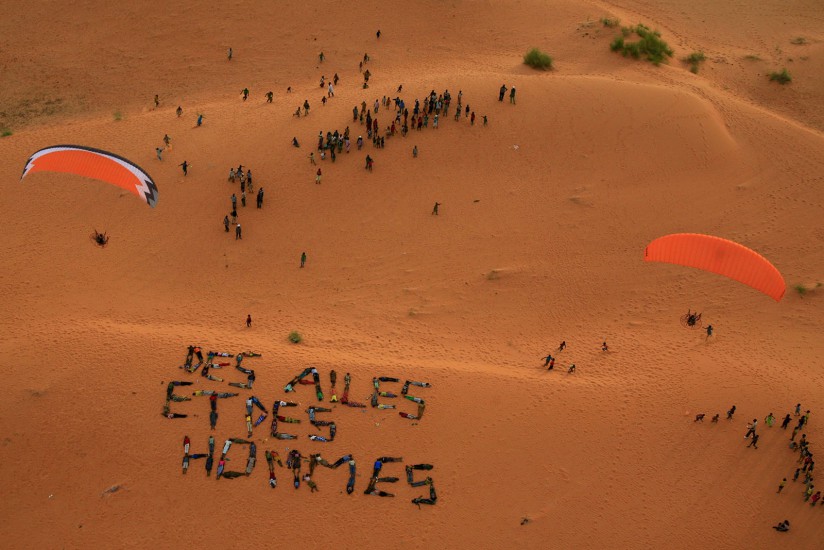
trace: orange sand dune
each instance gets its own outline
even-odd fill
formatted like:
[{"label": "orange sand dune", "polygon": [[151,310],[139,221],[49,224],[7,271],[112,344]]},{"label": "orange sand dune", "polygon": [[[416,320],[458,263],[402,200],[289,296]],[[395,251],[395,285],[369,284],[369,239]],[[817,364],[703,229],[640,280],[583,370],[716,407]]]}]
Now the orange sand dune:
[{"label": "orange sand dune", "polygon": [[[4,60],[0,124],[14,133],[0,140],[1,209],[7,213],[0,280],[6,397],[0,406],[3,539],[9,548],[169,547],[190,544],[211,548],[282,543],[311,547],[381,545],[499,548],[820,548],[824,537],[821,507],[803,502],[800,481],[775,494],[779,482],[796,469],[787,431],[762,425],[768,412],[780,419],[798,403],[813,412],[806,433],[814,453],[822,444],[822,290],[822,99],[820,10],[811,2],[716,5],[709,2],[521,2],[305,4],[239,2],[228,5],[85,2],[8,6],[2,22]],[[352,120],[352,107],[398,93],[411,105],[432,90],[462,93],[478,121],[446,115],[433,127],[324,161],[321,186],[308,159],[320,132],[349,129],[366,139],[365,128]],[[741,284],[710,273],[643,261],[644,246],[658,236],[678,232],[709,233],[739,242],[767,257],[782,273],[789,288],[779,304]],[[431,382],[409,393],[427,400],[425,417],[415,424],[393,411],[332,406],[339,436],[331,444],[312,443],[304,409],[315,401],[311,385],[285,395],[282,385],[310,364],[318,367],[328,397],[330,369],[353,376],[351,399],[368,403],[373,375]],[[275,399],[297,399],[297,442],[271,439],[268,419],[254,431],[259,461],[250,478],[214,481],[196,459],[183,477],[181,442],[188,434],[194,454],[205,452],[207,438],[246,437],[244,397],[254,394],[269,408]],[[118,187],[63,174],[36,173],[18,181],[27,157],[40,147],[72,142],[115,152],[142,166],[157,182],[160,200],[154,210]],[[219,403],[219,426],[210,433],[206,397],[171,406],[190,417],[171,421],[160,415],[168,380],[193,380],[179,394],[244,381],[244,374],[225,367],[222,384],[179,371],[188,343],[210,349],[264,353],[244,361],[258,376],[253,390]],[[317,472],[318,493],[292,489],[288,471],[278,468],[279,487],[269,489],[263,449],[286,451],[321,452],[328,461],[352,452],[359,466],[354,495],[345,494],[346,470]],[[615,30],[602,27],[602,16],[659,28],[676,56],[659,68],[609,52]],[[387,464],[382,475],[402,478],[387,499],[364,495],[375,457],[402,456],[405,464],[431,463],[438,504],[419,509],[409,502],[428,491],[407,485],[402,465]],[[265,188],[264,208],[239,207],[242,241],[224,232],[222,221],[239,186],[226,181],[230,166],[251,167],[256,187]],[[536,45],[555,56],[555,71],[538,73],[520,63],[524,51]],[[677,318],[690,307],[716,328],[713,338],[681,327]],[[699,48],[708,54],[697,75],[678,59]],[[759,449],[746,448],[745,422],[759,418]],[[325,107],[318,81],[337,73],[341,80]],[[768,81],[765,75],[786,65],[794,78],[786,87]],[[517,105],[496,101],[500,84],[517,87]],[[226,469],[243,471],[246,450],[235,446]],[[88,241],[93,229],[106,230],[112,239],[104,250]],[[369,53],[370,88],[363,90],[357,63]],[[568,344],[550,373],[541,366],[562,340]],[[719,424],[692,422],[697,413],[723,414]],[[312,105],[309,117],[291,116],[306,98]],[[769,528],[785,518],[793,524],[786,535]],[[294,329],[305,337],[298,346],[285,338]],[[165,133],[173,147],[155,158]],[[376,115],[383,129],[391,116],[383,107]],[[373,173],[363,170],[367,153],[376,160]],[[738,409],[732,422],[722,418],[733,403]],[[416,411],[405,399],[398,410]]]}]

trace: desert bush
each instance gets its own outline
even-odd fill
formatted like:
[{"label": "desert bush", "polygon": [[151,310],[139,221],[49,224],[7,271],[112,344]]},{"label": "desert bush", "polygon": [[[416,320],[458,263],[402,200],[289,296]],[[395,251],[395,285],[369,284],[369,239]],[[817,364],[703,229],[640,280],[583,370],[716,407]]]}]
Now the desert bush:
[{"label": "desert bush", "polygon": [[780,72],[773,72],[769,74],[769,81],[775,81],[783,85],[788,83],[792,81],[792,77],[784,67]]},{"label": "desert bush", "polygon": [[543,52],[537,48],[531,48],[524,56],[524,63],[533,68],[545,70],[551,70],[553,67],[553,60],[547,53]]},{"label": "desert bush", "polygon": [[698,51],[690,54],[683,59],[684,62],[690,65],[690,69],[689,70],[693,73],[698,73],[699,66],[706,58],[704,52]]},{"label": "desert bush", "polygon": [[620,19],[616,18],[612,19],[608,18],[601,18],[600,21],[605,27],[612,28],[617,27],[620,23]]},{"label": "desert bush", "polygon": [[[610,49],[615,52],[619,52],[626,57],[629,56],[639,60],[642,56],[653,64],[658,65],[673,55],[672,49],[662,40],[658,31],[653,31],[641,23],[633,27],[622,27],[620,36],[616,37],[610,45]],[[639,40],[630,42],[626,40],[635,34]]]},{"label": "desert bush", "polygon": [[795,37],[797,38],[793,38],[790,42],[795,45],[803,45],[807,44],[807,41],[805,37]]},{"label": "desert bush", "polygon": [[803,297],[807,294],[808,290],[806,286],[800,283],[795,285],[793,287],[801,297]]},{"label": "desert bush", "polygon": [[760,61],[761,59],[759,56],[751,54],[744,56],[744,59],[750,61]]},{"label": "desert bush", "polygon": [[3,137],[8,137],[12,135],[13,135],[13,133],[10,129],[6,128],[4,128],[3,127],[2,132],[0,135]]},{"label": "desert bush", "polygon": [[121,112],[119,111],[115,111],[113,115],[115,121],[119,121],[122,120],[123,116]]},{"label": "desert bush", "polygon": [[288,340],[294,344],[298,344],[302,342],[302,337],[300,333],[296,331],[291,331],[288,336]]}]

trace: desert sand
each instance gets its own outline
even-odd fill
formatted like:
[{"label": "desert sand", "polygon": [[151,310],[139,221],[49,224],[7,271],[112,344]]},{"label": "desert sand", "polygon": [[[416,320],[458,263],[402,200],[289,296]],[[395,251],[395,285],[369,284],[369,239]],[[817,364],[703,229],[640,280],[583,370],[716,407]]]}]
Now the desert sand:
[{"label": "desert sand", "polygon": [[[814,452],[824,444],[822,355],[824,214],[824,14],[818,2],[584,1],[302,3],[298,2],[43,2],[4,5],[0,125],[13,133],[0,140],[0,207],[4,213],[1,341],[5,390],[0,412],[0,535],[6,548],[336,547],[561,548],[824,548],[824,511],[803,501],[800,479],[776,495],[777,484],[796,469],[787,431],[763,426],[757,451],[743,439],[747,421],[773,413],[779,420],[798,403],[813,412],[806,432]],[[315,399],[310,385],[286,395],[282,385],[307,366],[317,366],[328,393],[329,370],[352,374],[352,400],[368,401],[373,375],[425,381],[426,416],[415,424],[389,410],[333,408],[339,434],[333,443],[312,443],[307,422],[293,428],[299,441],[271,440],[267,421],[254,430],[259,462],[250,478],[214,481],[197,460],[181,475],[182,439],[191,436],[193,452],[205,452],[207,438],[246,437],[243,398],[222,401],[218,429],[210,431],[205,397],[172,406],[189,418],[170,420],[160,416],[168,380],[192,380],[192,389],[231,389],[178,369],[190,343],[207,349],[262,352],[245,362],[258,376],[253,391],[268,409],[276,398],[301,401],[298,418]],[[438,127],[322,161],[323,183],[317,186],[308,160],[319,131],[366,130],[351,119],[354,105],[400,94],[409,106],[432,90],[458,93],[488,125],[444,115]],[[658,236],[680,232],[706,233],[734,240],[763,254],[781,271],[789,288],[780,303],[725,277],[679,266],[643,262],[644,246]],[[154,210],[117,187],[64,174],[19,175],[29,155],[44,146],[71,142],[115,152],[147,169],[159,186],[159,203]],[[319,493],[292,489],[288,471],[278,468],[279,487],[270,490],[263,450],[292,448],[334,459],[351,452],[359,462],[355,493],[347,496],[343,470],[316,473]],[[603,16],[658,29],[676,54],[658,67],[609,52],[616,31],[598,22]],[[406,484],[402,465],[386,465],[383,475],[402,477],[390,499],[364,495],[373,460],[381,455],[402,456],[405,464],[430,463],[439,502],[419,508],[409,502],[427,490]],[[226,182],[230,166],[249,166],[266,197],[263,209],[238,207],[244,239],[225,233],[221,223],[239,186]],[[712,339],[678,324],[686,309],[700,310],[716,331]],[[553,71],[536,71],[522,64],[523,53],[535,45],[554,56]],[[679,60],[695,50],[708,57],[695,75]],[[325,107],[318,79],[342,78]],[[500,84],[517,87],[517,105],[496,101]],[[768,81],[767,73],[786,67],[794,77],[788,86]],[[112,241],[102,250],[88,240],[92,229],[108,231]],[[363,90],[357,63],[369,53],[370,88]],[[242,471],[246,451],[234,450],[229,466]],[[291,116],[305,98],[313,105],[309,117]],[[541,367],[547,352],[558,356],[554,372]],[[787,518],[792,531],[779,534],[770,527]],[[165,133],[174,147],[156,160]],[[366,153],[376,159],[373,173],[363,170]],[[243,381],[241,373],[224,368],[226,380]],[[286,339],[294,329],[305,339],[296,346]]]}]

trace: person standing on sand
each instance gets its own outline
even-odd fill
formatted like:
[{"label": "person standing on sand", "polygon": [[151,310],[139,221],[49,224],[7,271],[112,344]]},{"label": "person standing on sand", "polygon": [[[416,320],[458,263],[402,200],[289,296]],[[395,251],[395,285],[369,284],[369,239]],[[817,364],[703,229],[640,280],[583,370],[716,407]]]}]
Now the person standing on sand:
[{"label": "person standing on sand", "polygon": [[470,117],[471,125],[474,125],[475,120],[476,116],[474,112],[474,110],[471,114],[471,119]]},{"label": "person standing on sand", "polygon": [[241,202],[243,207],[247,206],[246,205],[246,194],[244,189],[241,194]]},{"label": "person standing on sand", "polygon": [[163,139],[165,146],[166,149],[171,149],[171,145],[170,144],[171,140],[170,136],[167,135],[169,134],[165,134]]},{"label": "person standing on sand", "polygon": [[182,167],[182,169],[185,177],[187,174],[189,164],[188,162],[184,160],[185,161],[178,166]]},{"label": "person standing on sand", "polygon": [[330,82],[328,86],[327,91],[328,97],[334,97],[334,88],[332,83]]},{"label": "person standing on sand", "polygon": [[706,331],[706,339],[707,339],[712,336],[713,332],[713,327],[711,324],[707,326]]},{"label": "person standing on sand", "polygon": [[160,103],[159,99],[159,95],[155,94],[154,99],[155,108],[158,108]]},{"label": "person standing on sand", "polygon": [[758,448],[757,445],[758,440],[760,436],[757,434],[753,433],[752,439],[748,447],[753,447],[756,449]]},{"label": "person standing on sand", "polygon": [[227,214],[224,218],[223,223],[225,228],[225,232],[229,232],[229,218]]},{"label": "person standing on sand", "polygon": [[[247,328],[250,328],[252,324],[252,319],[250,314],[247,315],[246,324]],[[786,482],[786,479],[785,480]]]},{"label": "person standing on sand", "polygon": [[272,103],[273,101],[273,91],[269,91],[266,93],[267,103]]},{"label": "person standing on sand", "polygon": [[545,357],[543,357],[541,358],[545,360],[545,365],[543,366],[548,366],[553,358],[552,358],[551,354],[549,354]]},{"label": "person standing on sand", "polygon": [[257,194],[257,208],[260,209],[262,208],[264,193],[262,186],[258,191]]},{"label": "person standing on sand", "polygon": [[317,169],[316,178],[316,184],[320,184],[321,182],[322,175],[322,171],[320,167]]},{"label": "person standing on sand", "polygon": [[244,88],[241,93],[242,93],[242,97],[243,101],[246,101],[248,98],[249,93],[249,89],[248,88]]},{"label": "person standing on sand", "polygon": [[305,250],[304,252],[302,252],[300,259],[300,268],[304,268],[307,257]]},{"label": "person standing on sand", "polygon": [[234,208],[230,213],[231,217],[231,222],[232,224],[236,224],[237,222],[237,212]]},{"label": "person standing on sand", "polygon": [[162,148],[157,147],[156,149],[156,153],[158,160],[162,160],[162,156],[161,155],[164,149]]},{"label": "person standing on sand", "polygon": [[319,63],[322,63],[324,61],[325,57],[323,52],[321,51],[319,54]]},{"label": "person standing on sand", "polygon": [[233,57],[233,51],[232,47],[229,47],[227,53],[227,57],[229,61],[231,61]]},{"label": "person standing on sand", "polygon": [[177,110],[176,108],[176,113],[178,118],[182,116],[183,112],[183,110],[181,106],[178,106]]},{"label": "person standing on sand", "polygon": [[441,203],[437,202],[435,202],[431,215],[439,215],[439,207]]},{"label": "person standing on sand", "polygon": [[197,127],[200,127],[202,124],[204,116],[203,114],[198,114],[197,119]]},{"label": "person standing on sand", "polygon": [[236,195],[233,193],[230,198],[231,203],[233,211],[234,210],[236,210],[236,206],[237,200]]},{"label": "person standing on sand", "polygon": [[794,415],[795,416],[799,416],[800,414],[801,408],[801,404],[799,403],[795,406]]},{"label": "person standing on sand", "polygon": [[241,239],[242,241],[241,224],[238,223],[236,226],[236,232],[235,230],[236,236],[236,240]]},{"label": "person standing on sand", "polygon": [[308,116],[309,111],[310,109],[310,105],[308,101],[308,99],[305,99],[303,106],[304,110],[304,116]]},{"label": "person standing on sand", "polygon": [[416,145],[413,148],[412,155],[413,153],[413,158],[417,158],[418,154],[418,149]]},{"label": "person standing on sand", "polygon": [[504,83],[502,85],[499,91],[499,102],[503,102],[504,96],[507,90],[507,88]]},{"label": "person standing on sand", "polygon": [[751,424],[748,425],[748,428],[746,433],[744,437],[746,439],[750,437],[751,435],[755,435],[757,424],[757,419],[754,418]]},{"label": "person standing on sand", "polygon": [[609,351],[608,345],[607,344],[605,340],[602,344],[602,351],[606,352]]},{"label": "person standing on sand", "polygon": [[510,93],[509,97],[511,105],[516,103],[515,98],[516,93],[516,89],[514,86],[510,89]]},{"label": "person standing on sand", "polygon": [[378,40],[379,40],[381,36],[381,32],[379,29],[376,33],[376,36]]},{"label": "person standing on sand", "polygon": [[734,404],[727,412],[727,419],[731,421],[736,410],[736,406]]}]

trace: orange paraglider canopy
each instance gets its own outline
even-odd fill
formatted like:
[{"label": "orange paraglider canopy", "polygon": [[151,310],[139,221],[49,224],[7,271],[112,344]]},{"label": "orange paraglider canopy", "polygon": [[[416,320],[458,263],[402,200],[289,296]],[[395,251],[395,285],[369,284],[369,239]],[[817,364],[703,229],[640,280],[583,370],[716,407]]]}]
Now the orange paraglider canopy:
[{"label": "orange paraglider canopy", "polygon": [[661,262],[692,267],[728,277],[756,289],[778,301],[783,297],[786,289],[785,281],[779,271],[764,257],[743,245],[718,237],[708,235],[684,233],[667,235],[653,240],[645,249],[645,261]]}]

